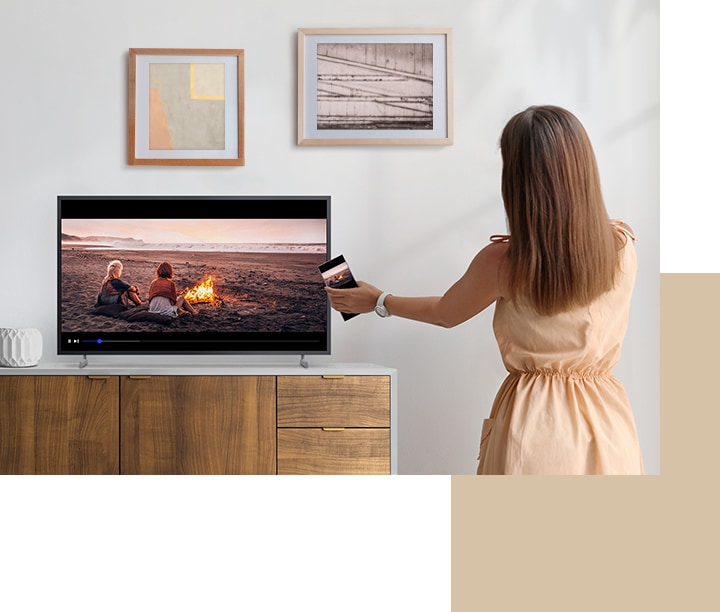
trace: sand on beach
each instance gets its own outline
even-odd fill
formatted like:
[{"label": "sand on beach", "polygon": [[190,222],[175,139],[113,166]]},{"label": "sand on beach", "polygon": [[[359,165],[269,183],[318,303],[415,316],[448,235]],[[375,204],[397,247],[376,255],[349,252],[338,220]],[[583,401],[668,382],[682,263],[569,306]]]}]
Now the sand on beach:
[{"label": "sand on beach", "polygon": [[[91,249],[72,247],[61,249],[61,331],[110,333],[131,331],[212,332],[318,332],[327,329],[327,301],[322,278],[317,268],[325,259],[325,253],[250,253]],[[182,315],[168,325],[151,322],[129,322],[122,319],[93,313],[101,282],[107,271],[107,263],[118,258],[123,264],[122,280],[139,288],[141,298],[146,305],[148,290],[158,264],[166,260],[172,264],[175,275],[173,279],[179,294],[212,276],[216,294],[223,300],[220,306],[204,303],[197,304],[198,313]]]}]

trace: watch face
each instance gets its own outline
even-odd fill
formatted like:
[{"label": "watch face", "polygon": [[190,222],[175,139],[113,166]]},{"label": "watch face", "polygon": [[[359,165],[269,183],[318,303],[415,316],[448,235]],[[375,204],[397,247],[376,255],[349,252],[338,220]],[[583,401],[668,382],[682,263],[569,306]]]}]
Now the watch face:
[{"label": "watch face", "polygon": [[383,306],[375,306],[375,311],[379,316],[383,317],[387,317],[388,312],[386,308]]}]

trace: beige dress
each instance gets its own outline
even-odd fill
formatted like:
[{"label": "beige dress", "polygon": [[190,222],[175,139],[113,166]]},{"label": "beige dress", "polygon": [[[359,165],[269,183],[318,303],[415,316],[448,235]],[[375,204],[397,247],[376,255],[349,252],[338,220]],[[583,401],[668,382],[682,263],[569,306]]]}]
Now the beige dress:
[{"label": "beige dress", "polygon": [[630,302],[636,274],[636,257],[632,235],[621,227],[619,221],[613,221],[614,228],[628,236],[621,257],[622,264],[618,285],[588,306],[557,315],[543,316],[502,298],[496,302],[493,324],[494,331],[508,375],[498,392],[489,418],[483,422],[477,474],[643,474],[643,465],[632,410],[623,386],[611,373],[620,358],[622,342],[627,328]]}]

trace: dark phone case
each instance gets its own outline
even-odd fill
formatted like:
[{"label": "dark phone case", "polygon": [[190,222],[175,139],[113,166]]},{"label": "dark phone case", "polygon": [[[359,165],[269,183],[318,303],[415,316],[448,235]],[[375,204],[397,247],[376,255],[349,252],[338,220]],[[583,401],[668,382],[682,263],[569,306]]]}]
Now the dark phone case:
[{"label": "dark phone case", "polygon": [[[358,286],[348,265],[348,278],[337,283],[327,285],[333,288],[342,289],[356,287]],[[339,255],[318,266],[319,271],[322,273],[346,262],[343,255]],[[360,313],[341,313],[341,317],[346,321],[358,315]]]}]

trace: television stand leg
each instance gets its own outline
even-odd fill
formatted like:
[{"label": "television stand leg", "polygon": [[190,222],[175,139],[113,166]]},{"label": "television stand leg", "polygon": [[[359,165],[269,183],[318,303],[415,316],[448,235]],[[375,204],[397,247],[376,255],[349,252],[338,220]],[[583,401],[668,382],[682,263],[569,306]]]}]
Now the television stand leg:
[{"label": "television stand leg", "polygon": [[88,364],[87,354],[86,356],[85,354],[79,363],[79,368],[83,368],[87,366]]},{"label": "television stand leg", "polygon": [[309,366],[309,364],[304,355],[301,355],[300,360],[300,366],[307,369]]}]

